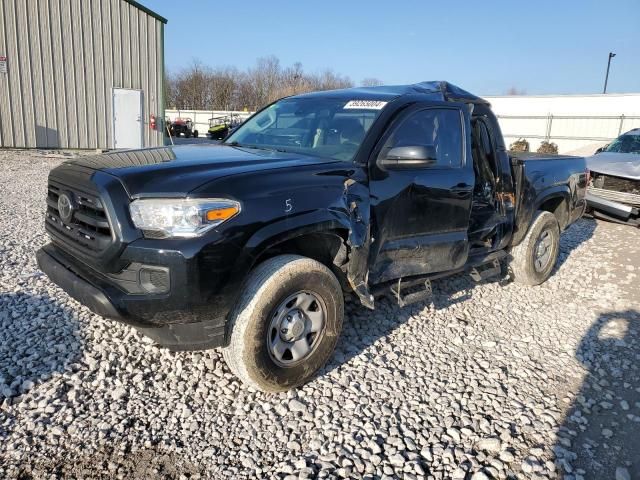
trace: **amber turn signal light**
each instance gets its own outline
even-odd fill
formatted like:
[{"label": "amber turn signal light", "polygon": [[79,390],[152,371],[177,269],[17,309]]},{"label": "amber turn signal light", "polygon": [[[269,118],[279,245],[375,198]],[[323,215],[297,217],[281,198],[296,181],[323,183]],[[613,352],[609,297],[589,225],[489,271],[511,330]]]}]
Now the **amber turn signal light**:
[{"label": "amber turn signal light", "polygon": [[234,206],[230,207],[223,208],[210,210],[206,212],[206,217],[208,221],[221,221],[226,220],[236,215],[239,211],[239,207]]}]

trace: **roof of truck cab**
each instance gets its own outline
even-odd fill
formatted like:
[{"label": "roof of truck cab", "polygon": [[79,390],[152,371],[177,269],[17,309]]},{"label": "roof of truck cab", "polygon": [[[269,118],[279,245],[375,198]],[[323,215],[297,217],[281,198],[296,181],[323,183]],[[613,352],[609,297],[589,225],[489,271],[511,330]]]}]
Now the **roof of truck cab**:
[{"label": "roof of truck cab", "polygon": [[298,95],[294,98],[323,97],[339,98],[347,100],[385,100],[389,101],[404,95],[425,95],[428,100],[441,101],[452,101],[468,103],[489,105],[489,102],[462,89],[446,81],[427,81],[409,85],[378,86],[341,89],[337,90],[319,91]]}]

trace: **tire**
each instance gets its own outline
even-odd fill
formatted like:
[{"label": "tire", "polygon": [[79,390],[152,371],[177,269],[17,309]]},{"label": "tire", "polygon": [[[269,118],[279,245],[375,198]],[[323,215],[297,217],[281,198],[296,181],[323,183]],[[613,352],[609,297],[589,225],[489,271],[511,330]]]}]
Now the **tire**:
[{"label": "tire", "polygon": [[194,138],[198,138],[199,132],[196,130],[194,130],[193,134]]},{"label": "tire", "polygon": [[[510,264],[510,269],[515,281],[522,284],[531,285],[538,285],[546,281],[550,276],[556,264],[559,252],[560,242],[560,229],[557,219],[552,213],[544,211],[537,211],[527,233],[521,243],[514,247],[511,252],[512,260]],[[543,256],[540,255],[545,252]]]},{"label": "tire", "polygon": [[[328,361],[334,350],[342,328],[344,312],[344,301],[341,287],[335,275],[324,265],[312,259],[295,255],[282,255],[267,260],[254,269],[245,283],[239,298],[230,318],[230,342],[223,350],[223,356],[231,371],[245,384],[256,389],[268,392],[278,392],[285,391],[305,383]],[[282,328],[287,319],[292,319],[290,305],[307,304],[312,298],[310,314],[317,319],[318,311],[312,311],[315,306],[324,317],[322,328],[315,333],[304,333],[300,330]],[[304,338],[310,349],[307,354],[296,360],[291,348],[281,356],[273,350],[283,351],[270,345],[300,345]],[[295,319],[299,319],[306,332],[312,329],[310,316],[292,314]],[[301,338],[293,337],[290,343],[282,339],[282,334],[293,334],[294,330]]]}]

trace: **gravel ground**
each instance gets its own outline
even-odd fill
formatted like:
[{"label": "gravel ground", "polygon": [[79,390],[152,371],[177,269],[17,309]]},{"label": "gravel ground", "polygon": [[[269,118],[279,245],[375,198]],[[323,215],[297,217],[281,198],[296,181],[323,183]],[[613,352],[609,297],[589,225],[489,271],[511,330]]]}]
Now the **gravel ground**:
[{"label": "gravel ground", "polygon": [[526,288],[504,280],[475,285],[463,275],[436,284],[433,302],[401,309],[384,299],[374,313],[349,302],[343,336],[332,361],[310,385],[285,394],[269,395],[247,389],[232,377],[218,352],[172,353],[158,348],[130,328],[95,316],[58,289],[37,269],[34,252],[47,241],[42,225],[47,171],[61,161],[45,153],[0,151],[0,477],[5,478],[284,478],[335,477],[467,479],[506,478],[640,478],[640,302],[637,276],[640,271],[640,230],[583,219],[563,234],[560,264],[554,276],[541,287]]}]

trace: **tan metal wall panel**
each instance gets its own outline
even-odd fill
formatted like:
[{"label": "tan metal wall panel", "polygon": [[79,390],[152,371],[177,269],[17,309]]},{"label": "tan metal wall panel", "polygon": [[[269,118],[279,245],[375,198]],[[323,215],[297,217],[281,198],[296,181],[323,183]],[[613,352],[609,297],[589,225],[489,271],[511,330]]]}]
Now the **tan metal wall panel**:
[{"label": "tan metal wall panel", "polygon": [[25,17],[28,21],[25,27],[27,34],[24,42],[29,51],[28,59],[30,75],[29,75],[32,94],[32,112],[35,129],[34,133],[36,145],[44,147],[48,145],[48,132],[46,113],[46,108],[43,73],[43,59],[42,50],[40,46],[40,37],[41,35],[38,22],[38,2],[25,2],[27,9]]},{"label": "tan metal wall panel", "polygon": [[150,130],[148,124],[150,109],[150,96],[151,92],[149,91],[148,78],[149,74],[148,69],[148,63],[146,60],[146,53],[148,49],[147,44],[145,14],[144,16],[142,11],[137,16],[137,22],[140,41],[139,44],[139,59],[138,61],[140,65],[140,83],[143,90],[143,142],[148,145],[150,141]]},{"label": "tan metal wall panel", "polygon": [[[115,79],[114,54],[115,56],[113,37],[112,2],[108,0],[101,1],[102,34],[104,49],[104,65],[103,72],[105,91],[108,92],[110,87],[114,85]],[[105,104],[105,116],[106,132],[105,149],[112,145],[113,132],[112,134],[112,103],[110,95],[104,98]]]},{"label": "tan metal wall panel", "polygon": [[77,64],[75,57],[79,47],[77,44],[77,34],[74,35],[73,16],[74,18],[73,5],[73,1],[69,0],[61,2],[61,29],[60,33],[62,40],[61,61],[62,61],[64,81],[64,87],[67,93],[66,98],[68,147],[73,148],[81,148],[78,129],[79,121],[79,104],[81,100],[78,96],[76,85],[76,69],[83,67]]},{"label": "tan metal wall panel", "polygon": [[82,51],[84,70],[85,100],[86,130],[85,138],[88,143],[93,141],[94,147],[98,146],[97,118],[99,114],[96,105],[96,97],[97,93],[96,84],[96,53],[94,48],[93,35],[93,24],[92,20],[96,13],[93,0],[82,0],[81,5],[81,9],[82,13],[80,17],[82,21],[81,28],[83,46]]},{"label": "tan metal wall panel", "polygon": [[[13,143],[13,133],[12,124],[10,120],[10,114],[9,95],[0,95],[0,146],[7,142]],[[7,34],[6,23],[6,19],[4,2],[0,0],[0,55],[6,55],[7,49],[6,32]],[[0,74],[0,92],[7,92],[9,89],[9,85],[8,76],[4,74]]]},{"label": "tan metal wall panel", "polygon": [[129,26],[130,38],[131,60],[131,82],[132,88],[141,88],[140,71],[144,67],[140,62],[140,39],[138,18],[139,14],[143,14],[138,9],[130,5],[129,6]]},{"label": "tan metal wall panel", "polygon": [[[19,43],[17,31],[17,12],[15,0],[3,0],[5,3],[4,14],[6,33],[5,32],[7,43],[6,47],[7,65],[8,71],[6,75],[8,79],[8,87],[6,91],[10,111],[8,121],[12,123],[13,131],[12,138],[7,140],[9,145],[26,145],[23,109],[22,101],[21,68],[19,62],[18,47]],[[18,117],[14,116],[14,111],[20,112]]]},{"label": "tan metal wall panel", "polygon": [[67,72],[64,61],[66,49],[65,48],[63,20],[64,10],[61,4],[55,0],[48,0],[50,25],[51,25],[51,44],[52,52],[54,92],[55,96],[55,106],[58,122],[58,127],[57,132],[60,148],[67,148],[71,145],[70,128],[69,126],[74,106],[67,86],[70,80],[67,76]]},{"label": "tan metal wall panel", "polygon": [[15,0],[13,4],[17,7],[16,22],[17,44],[19,67],[20,85],[22,97],[24,124],[24,130],[25,142],[30,145],[36,144],[35,128],[34,101],[35,95],[33,73],[31,65],[31,54],[29,38],[32,34],[30,27],[30,22],[28,21],[27,2]]},{"label": "tan metal wall panel", "polygon": [[132,7],[129,4],[121,3],[121,9],[122,15],[120,20],[121,26],[122,55],[121,59],[123,67],[122,83],[119,87],[126,88],[133,88],[132,81],[132,75],[131,71],[132,67],[131,61],[132,57],[131,46],[130,11]]},{"label": "tan metal wall panel", "polygon": [[92,17],[92,40],[95,63],[94,77],[95,77],[95,102],[96,113],[95,118],[96,124],[96,139],[98,148],[108,148],[107,125],[106,96],[97,93],[101,91],[107,91],[107,85],[105,82],[105,59],[106,55],[105,48],[105,43],[103,33],[103,14],[102,10],[104,1],[100,0],[93,0],[94,15]]},{"label": "tan metal wall panel", "polygon": [[77,139],[79,148],[88,148],[87,134],[88,111],[87,113],[86,69],[83,30],[83,5],[84,1],[78,0],[71,0],[71,30],[74,48],[73,47],[72,56],[74,64],[74,75],[76,98],[77,99],[76,108]]},{"label": "tan metal wall panel", "polygon": [[41,76],[43,92],[41,99],[44,105],[42,114],[44,117],[44,123],[43,128],[45,132],[45,136],[44,141],[46,146],[52,148],[57,148],[60,144],[58,129],[58,122],[56,106],[56,96],[53,65],[52,27],[50,23],[50,16],[47,2],[37,2],[37,14],[36,25],[38,33],[39,48],[39,52],[41,56]]},{"label": "tan metal wall panel", "polygon": [[143,136],[145,146],[163,145],[164,138],[161,132],[149,130],[149,116],[154,113],[161,127],[164,83],[163,74],[163,22],[123,0],[0,0],[0,55],[8,57],[8,73],[0,75],[0,147],[79,148],[111,148],[113,144],[112,88],[132,88],[143,90]]}]

